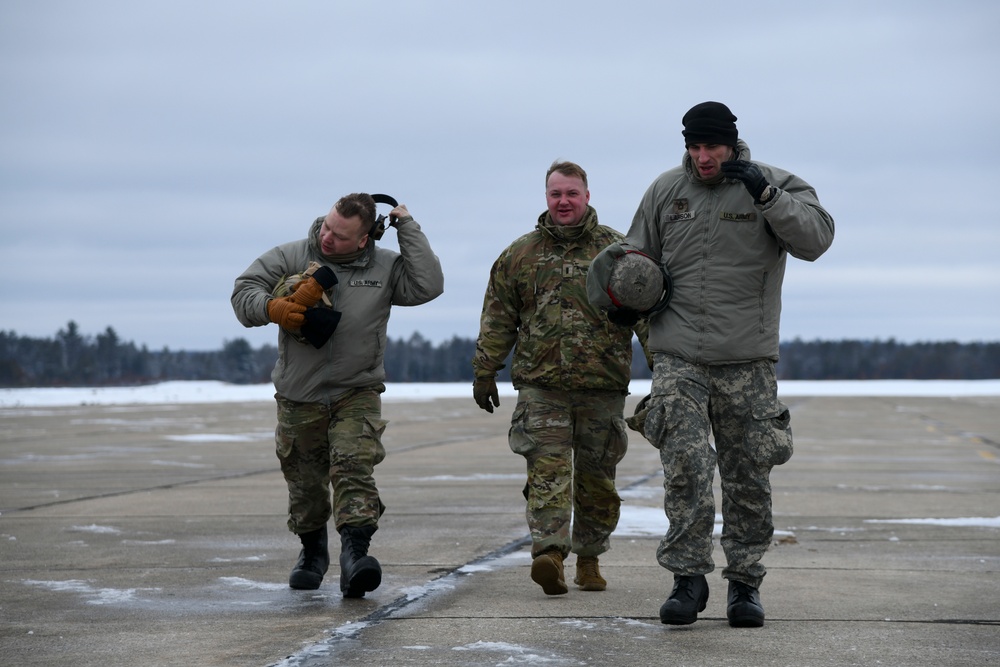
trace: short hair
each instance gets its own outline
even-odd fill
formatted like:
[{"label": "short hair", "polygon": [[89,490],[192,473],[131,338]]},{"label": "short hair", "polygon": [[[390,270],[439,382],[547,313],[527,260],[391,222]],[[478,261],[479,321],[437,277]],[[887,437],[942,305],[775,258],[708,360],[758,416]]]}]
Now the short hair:
[{"label": "short hair", "polygon": [[552,173],[557,172],[568,177],[579,177],[584,184],[584,186],[589,188],[586,171],[577,164],[569,161],[560,161],[558,160],[553,162],[546,173],[545,182],[547,187],[548,180]]},{"label": "short hair", "polygon": [[361,218],[363,231],[367,233],[375,223],[376,215],[376,204],[373,198],[368,193],[353,193],[341,197],[336,203],[334,207],[339,214],[345,218],[350,218],[356,216]]}]

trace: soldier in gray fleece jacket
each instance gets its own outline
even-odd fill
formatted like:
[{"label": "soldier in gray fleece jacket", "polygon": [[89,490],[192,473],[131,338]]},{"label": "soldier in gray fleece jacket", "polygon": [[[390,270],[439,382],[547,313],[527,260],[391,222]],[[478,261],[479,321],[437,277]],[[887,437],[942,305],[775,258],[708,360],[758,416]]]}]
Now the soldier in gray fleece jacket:
[{"label": "soldier in gray fleece jacket", "polygon": [[329,566],[327,523],[332,516],[341,538],[340,585],[344,597],[361,597],[381,584],[381,569],[377,560],[366,553],[384,508],[373,478],[373,469],[386,455],[380,439],[387,423],[381,416],[381,394],[385,389],[383,359],[391,306],[415,306],[431,301],[443,292],[442,268],[421,228],[402,204],[393,208],[388,218],[397,231],[400,253],[374,245],[381,232],[372,195],[355,193],[341,198],[326,216],[313,221],[306,238],[275,247],[258,258],[236,279],[231,301],[238,320],[248,327],[279,323],[279,357],[272,374],[277,400],[276,452],[289,490],[288,528],[300,537],[302,550],[288,582],[293,589],[318,589]]},{"label": "soldier in gray fleece jacket", "polygon": [[683,118],[686,151],[681,166],[661,174],[645,192],[624,242],[606,248],[594,261],[588,279],[588,294],[593,304],[606,307],[617,322],[642,314],[616,312],[607,293],[607,278],[615,259],[629,249],[639,250],[661,264],[671,276],[673,292],[667,308],[650,316],[648,346],[654,357],[653,392],[632,421],[660,451],[665,477],[664,505],[670,526],[657,551],[658,562],[674,575],[674,588],[659,612],[663,624],[691,624],[706,607],[709,592],[705,575],[713,570],[712,541],[715,512],[713,481],[716,464],[721,476],[723,529],[720,541],[728,562],[721,575],[729,581],[727,615],[731,626],[760,627],[765,618],[758,590],[766,571],[760,561],[773,536],[769,471],[792,456],[789,410],[778,399],[774,365],[778,358],[782,284],[788,255],[813,262],[831,246],[835,225],[809,184],[789,172],[751,160],[749,148],[738,136],[734,115],[720,102],[706,102],[693,107]]}]

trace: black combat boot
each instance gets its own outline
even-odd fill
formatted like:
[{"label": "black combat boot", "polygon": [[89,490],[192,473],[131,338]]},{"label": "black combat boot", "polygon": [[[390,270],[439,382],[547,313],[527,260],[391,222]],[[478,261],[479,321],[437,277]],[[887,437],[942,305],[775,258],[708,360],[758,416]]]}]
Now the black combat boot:
[{"label": "black combat boot", "polygon": [[299,554],[299,558],[289,577],[289,586],[294,589],[313,590],[318,589],[328,568],[330,561],[328,549],[328,532],[325,524],[322,528],[299,535],[303,547]]},{"label": "black combat boot", "polygon": [[373,591],[380,585],[382,572],[379,562],[373,557],[367,554],[371,537],[377,529],[376,525],[354,526],[346,525],[340,529],[341,543],[340,566],[341,570],[340,587],[345,598],[362,598],[366,592]]},{"label": "black combat boot", "polygon": [[674,575],[674,587],[669,597],[661,607],[659,611],[661,623],[672,625],[685,625],[694,623],[697,619],[697,614],[705,610],[709,594],[708,584],[704,575],[690,576]]},{"label": "black combat boot", "polygon": [[761,603],[758,589],[739,581],[729,580],[727,615],[731,627],[760,627],[764,626],[765,613]]}]

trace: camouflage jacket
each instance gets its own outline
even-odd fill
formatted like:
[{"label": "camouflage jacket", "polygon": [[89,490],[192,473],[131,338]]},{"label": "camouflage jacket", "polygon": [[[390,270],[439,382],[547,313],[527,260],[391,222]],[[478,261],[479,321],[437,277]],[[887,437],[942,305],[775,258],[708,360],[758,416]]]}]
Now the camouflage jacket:
[{"label": "camouflage jacket", "polygon": [[[592,258],[606,246],[623,238],[617,231],[599,224],[595,210],[590,206],[580,226],[564,227],[554,224],[547,212],[540,216],[535,230],[519,238],[503,251],[493,265],[483,304],[481,324],[473,365],[475,377],[494,377],[513,347],[511,376],[515,389],[527,385],[552,389],[573,390],[585,389],[627,391],[631,373],[633,329],[610,323],[602,310],[589,304],[586,289],[586,276]],[[633,328],[644,348],[648,331],[644,320]]]}]

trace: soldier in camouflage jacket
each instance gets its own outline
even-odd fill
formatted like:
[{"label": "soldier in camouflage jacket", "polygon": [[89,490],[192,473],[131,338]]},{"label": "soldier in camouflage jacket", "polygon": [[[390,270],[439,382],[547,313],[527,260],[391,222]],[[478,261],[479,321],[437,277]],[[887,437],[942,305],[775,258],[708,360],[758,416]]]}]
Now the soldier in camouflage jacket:
[{"label": "soldier in camouflage jacket", "polygon": [[[532,578],[549,595],[568,593],[563,574],[563,561],[571,551],[577,554],[576,584],[585,590],[604,590],[606,584],[598,569],[598,555],[610,549],[609,538],[618,522],[621,502],[615,487],[615,469],[628,448],[622,412],[630,378],[633,329],[614,325],[586,297],[586,276],[592,258],[607,245],[622,239],[621,233],[599,224],[596,212],[589,204],[586,174],[577,164],[554,163],[545,177],[548,210],[539,217],[536,229],[513,242],[494,262],[485,296],[474,363],[474,398],[488,412],[499,406],[495,377],[513,347],[512,380],[518,394],[509,436],[510,448],[527,459],[526,514],[532,540]],[[648,329],[644,321],[633,328],[644,347]]]}]

